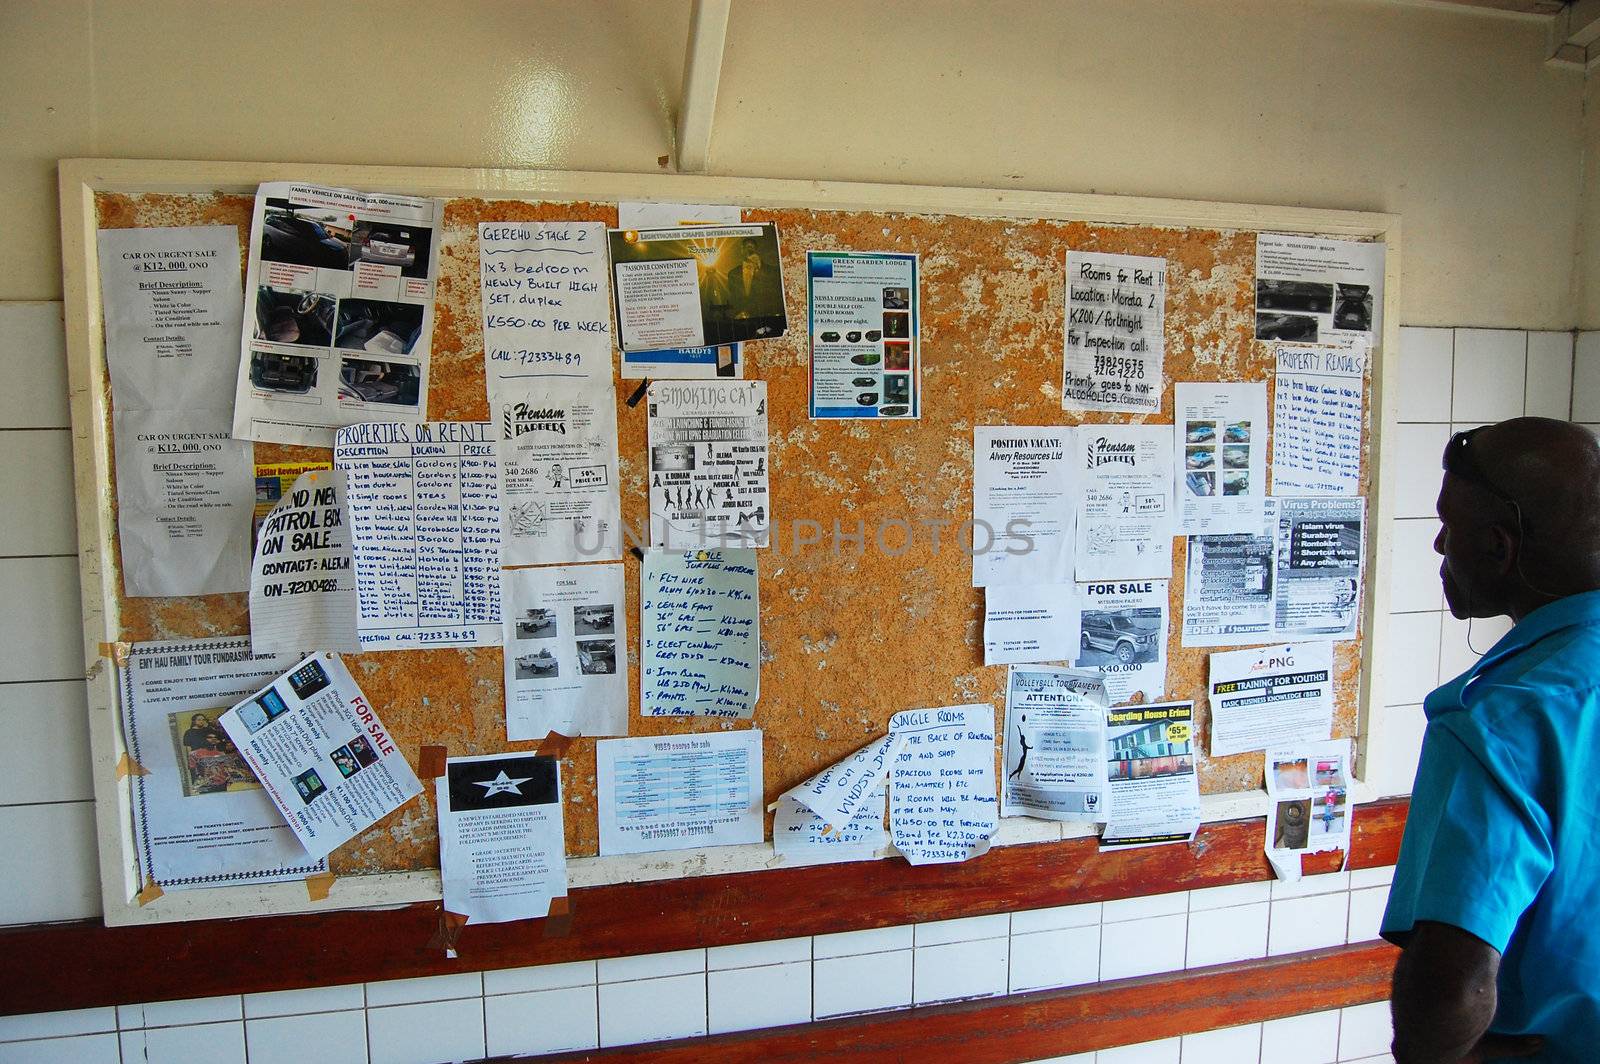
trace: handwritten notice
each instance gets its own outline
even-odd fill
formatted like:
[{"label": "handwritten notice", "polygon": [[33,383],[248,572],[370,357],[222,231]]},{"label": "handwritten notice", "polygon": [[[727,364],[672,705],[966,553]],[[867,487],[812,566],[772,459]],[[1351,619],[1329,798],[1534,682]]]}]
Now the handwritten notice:
[{"label": "handwritten notice", "polygon": [[1164,321],[1167,263],[1161,258],[1068,251],[1066,259],[1067,324],[1062,399],[1063,409],[1159,412],[1163,393]]},{"label": "handwritten notice", "polygon": [[854,819],[871,795],[881,787],[900,749],[901,743],[897,736],[890,734],[870,743],[786,792],[784,796],[810,810],[826,825],[839,827]]},{"label": "handwritten notice", "polygon": [[353,569],[350,531],[345,522],[346,473],[337,469],[305,472],[260,526],[252,567],[249,600],[252,653],[259,654],[295,652],[307,647],[340,652],[361,650],[358,637],[358,587]]},{"label": "handwritten notice", "polygon": [[760,844],[764,834],[762,732],[756,729],[722,733],[690,734],[601,741],[595,745],[600,854],[607,855],[738,844]]},{"label": "handwritten notice", "polygon": [[854,815],[839,828],[835,828],[787,794],[780,797],[774,819],[773,834],[773,849],[791,863],[838,863],[873,859],[889,847],[889,837],[884,825],[887,791],[885,784],[881,783],[858,807]]},{"label": "handwritten notice", "polygon": [[651,550],[645,555],[641,576],[641,717],[687,715],[750,719],[759,695],[759,608],[756,551],[749,548],[679,552]]},{"label": "handwritten notice", "polygon": [[549,377],[609,379],[612,372],[610,314],[606,291],[605,225],[598,223],[574,222],[479,222],[480,266],[485,367],[491,402],[498,383],[506,379]]},{"label": "handwritten notice", "polygon": [[1364,381],[1368,358],[1364,343],[1347,348],[1322,345],[1280,344],[1276,346],[1272,487],[1276,496],[1357,495],[1360,490]]},{"label": "handwritten notice", "polygon": [[890,732],[901,746],[891,766],[890,828],[894,846],[913,865],[961,862],[986,852],[999,820],[994,761],[994,710],[990,704],[972,704],[898,712],[890,720]]},{"label": "handwritten notice", "polygon": [[424,646],[493,646],[502,643],[499,598],[500,509],[494,437],[487,422],[428,422],[414,425],[394,422],[357,424],[336,430],[334,461],[345,472],[359,603],[359,639],[363,651],[409,649]]}]

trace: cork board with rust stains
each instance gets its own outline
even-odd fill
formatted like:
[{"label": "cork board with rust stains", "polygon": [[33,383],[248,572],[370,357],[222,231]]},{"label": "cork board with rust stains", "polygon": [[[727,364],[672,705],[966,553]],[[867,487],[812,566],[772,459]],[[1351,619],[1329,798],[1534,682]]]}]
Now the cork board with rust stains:
[{"label": "cork board with rust stains", "polygon": [[[789,334],[744,346],[745,376],[768,381],[774,547],[760,553],[762,693],[753,724],[764,731],[766,800],[884,732],[890,714],[902,709],[986,700],[1003,714],[1005,669],[982,666],[982,592],[970,586],[970,559],[947,538],[936,552],[921,522],[947,518],[951,532],[971,514],[973,427],[986,424],[1171,423],[1174,380],[1265,381],[1272,388],[1270,347],[1253,339],[1254,232],[1093,225],[1081,222],[746,208],[746,221],[775,221],[781,233]],[[924,417],[916,422],[812,421],[807,418],[805,255],[808,250],[896,251],[920,254]],[[1164,407],[1159,415],[1084,414],[1059,407],[1064,314],[1064,255],[1068,249],[1164,257],[1168,262]],[[534,747],[505,741],[500,649],[387,651],[347,656],[352,671],[414,764],[423,745],[443,745],[454,756]],[[613,204],[466,199],[447,203],[441,233],[429,418],[447,420],[485,419],[476,226],[480,221],[617,220]],[[345,875],[437,867],[437,841],[430,789],[331,855],[333,871]],[[243,633],[249,628],[244,594],[180,599],[123,599],[113,604],[124,641]],[[246,244],[252,201],[244,196],[100,193],[96,201],[101,227],[234,224]],[[567,848],[572,857],[597,853],[594,739],[573,741],[563,757]],[[1167,699],[1196,699],[1204,749],[1209,723],[1203,706],[1208,651],[1180,646],[1185,543],[1179,538],[1174,550]],[[623,516],[636,529],[646,525],[645,407],[625,404],[637,383],[617,381]],[[1336,645],[1336,736],[1356,734],[1361,661],[1361,639]],[[1215,794],[1261,787],[1262,759],[1254,753],[1199,760],[1202,791]],[[636,645],[628,647],[632,735],[686,733],[752,726],[693,718],[639,718]],[[315,449],[257,444],[258,462],[327,457]],[[797,518],[818,522],[824,542],[796,550],[790,529]],[[637,559],[625,557],[630,631],[638,632]],[[909,544],[894,528],[899,519],[918,529]],[[116,540],[98,546],[119,565]],[[891,527],[880,550],[872,530]],[[1363,460],[1363,491],[1370,487],[1371,465]],[[1366,439],[1372,435],[1369,379]]]}]

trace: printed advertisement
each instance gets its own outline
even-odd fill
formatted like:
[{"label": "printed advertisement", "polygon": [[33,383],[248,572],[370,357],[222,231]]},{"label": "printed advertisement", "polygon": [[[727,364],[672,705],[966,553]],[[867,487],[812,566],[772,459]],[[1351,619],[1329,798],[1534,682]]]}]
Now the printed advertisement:
[{"label": "printed advertisement", "polygon": [[255,499],[251,529],[251,550],[253,555],[261,524],[285,495],[290,493],[296,480],[304,473],[316,470],[330,470],[333,464],[328,460],[312,460],[308,461],[254,463]]},{"label": "printed advertisement", "polygon": [[600,854],[608,855],[741,844],[760,844],[764,837],[762,731],[740,731],[608,740],[596,744]]},{"label": "printed advertisement", "polygon": [[1107,823],[1100,840],[1101,849],[1124,848],[1192,841],[1200,823],[1201,807],[1195,764],[1193,702],[1170,702],[1106,710],[1107,794]]},{"label": "printed advertisement", "polygon": [[1256,279],[1256,339],[1308,343],[1342,343],[1359,339],[1371,344],[1381,335],[1385,258],[1385,244],[1337,240],[1312,236],[1262,233],[1257,236]]},{"label": "printed advertisement", "polygon": [[1165,693],[1169,620],[1168,581],[1162,580],[1086,583],[1076,587],[1080,613],[1080,646],[1074,665],[1080,669],[1097,669],[1102,676],[1111,704],[1125,703],[1141,693],[1147,701],[1159,700]]},{"label": "printed advertisement", "polygon": [[1266,490],[1265,463],[1267,440],[1266,384],[1244,383],[1181,383],[1176,384],[1176,418],[1174,428],[1179,518],[1179,533],[1189,535],[1209,535],[1251,532],[1259,526]]},{"label": "printed advertisement", "polygon": [[679,552],[652,550],[645,553],[640,574],[641,613],[640,664],[642,717],[685,715],[751,719],[760,691],[760,640],[757,556],[752,548]]},{"label": "printed advertisement", "polygon": [[1279,880],[1294,882],[1302,878],[1302,854],[1340,850],[1349,851],[1351,826],[1349,791],[1351,779],[1350,741],[1346,739],[1274,747],[1265,753],[1265,773],[1269,802],[1265,852]]},{"label": "printed advertisement", "polygon": [[1349,347],[1275,344],[1276,374],[1274,400],[1272,485],[1275,496],[1359,495],[1367,360],[1366,344],[1359,342]]},{"label": "printed advertisement", "polygon": [[1190,647],[1251,645],[1274,641],[1275,554],[1277,527],[1277,500],[1267,498],[1264,502],[1263,521],[1255,534],[1196,535],[1188,539],[1187,577],[1184,590],[1182,646]]},{"label": "printed advertisement", "polygon": [[439,828],[443,910],[467,917],[468,924],[539,918],[548,915],[551,901],[567,894],[567,873],[558,758],[523,754],[447,758],[445,774],[435,781]]},{"label": "printed advertisement", "polygon": [[1150,413],[1160,411],[1163,392],[1164,323],[1167,271],[1165,258],[1068,251],[1066,258],[1066,329],[1062,408]]},{"label": "printed advertisement", "polygon": [[349,527],[346,523],[346,479],[343,470],[314,470],[302,474],[259,526],[256,550],[251,565],[249,604],[252,649],[259,654],[288,652],[309,647],[341,652],[360,651],[358,633],[359,597]]},{"label": "printed advertisement", "polygon": [[1172,435],[1165,425],[1080,425],[1074,433],[1080,460],[1081,490],[1076,528],[1076,577],[1078,581],[1151,578],[1165,580],[1172,575],[1173,502]]},{"label": "printed advertisement", "polygon": [[694,348],[782,336],[787,329],[778,234],[773,223],[610,230],[608,240],[620,348],[625,352],[675,348]]},{"label": "printed advertisement", "polygon": [[331,447],[335,427],[371,420],[417,422],[426,418],[434,298],[438,272],[438,204],[430,199],[279,182],[260,185],[255,202],[245,283],[243,328],[236,385],[233,436],[243,439],[320,447]]},{"label": "printed advertisement", "polygon": [[539,740],[553,732],[571,737],[627,734],[627,633],[623,567],[618,563],[501,570],[507,737],[512,740]]},{"label": "printed advertisement", "polygon": [[973,547],[973,587],[985,587],[991,584],[1071,584],[1075,485],[1071,442],[1072,428],[979,426],[974,429]]},{"label": "printed advertisement", "polygon": [[650,531],[651,546],[681,549],[708,547],[767,547],[769,542],[768,430],[766,382],[653,382],[649,387],[648,412]]},{"label": "printed advertisement", "polygon": [[808,315],[810,326],[809,416],[813,418],[918,418],[921,414],[919,331],[920,318],[918,257],[913,254],[854,252],[808,252]]},{"label": "printed advertisement", "polygon": [[1108,697],[1101,677],[1097,672],[1035,666],[1011,667],[1008,676],[1004,754],[1005,778],[1002,791],[1001,816],[1025,816],[1064,821],[1096,821],[1104,819],[1102,809],[1105,785],[1104,718]]},{"label": "printed advertisement", "polygon": [[1280,645],[1211,655],[1209,696],[1211,723],[1210,755],[1222,756],[1286,744],[1327,740],[1331,733],[1333,701],[1333,646],[1329,642]]},{"label": "printed advertisement", "polygon": [[1285,638],[1323,638],[1337,641],[1355,638],[1358,625],[1364,539],[1364,498],[1359,497],[1291,498],[1278,501],[1275,633]]},{"label": "printed advertisement", "polygon": [[606,284],[605,226],[600,222],[530,221],[522,222],[479,222],[478,230],[486,387],[492,404],[502,381],[553,377],[611,381],[612,340]]},{"label": "printed advertisement", "polygon": [[1008,585],[992,584],[985,588],[984,645],[984,665],[1069,661],[1080,652],[1080,604],[1075,588],[1069,584],[1038,584]]}]

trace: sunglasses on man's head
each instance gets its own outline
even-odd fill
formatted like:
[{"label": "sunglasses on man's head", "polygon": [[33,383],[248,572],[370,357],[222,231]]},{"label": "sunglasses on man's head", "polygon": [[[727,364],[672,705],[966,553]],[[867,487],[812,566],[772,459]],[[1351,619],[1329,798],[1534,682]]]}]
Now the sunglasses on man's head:
[{"label": "sunglasses on man's head", "polygon": [[1442,467],[1444,471],[1476,485],[1514,509],[1520,534],[1526,534],[1521,507],[1515,498],[1495,485],[1484,472],[1476,459],[1471,443],[1475,436],[1488,426],[1480,426],[1457,432],[1450,437],[1442,455]]}]

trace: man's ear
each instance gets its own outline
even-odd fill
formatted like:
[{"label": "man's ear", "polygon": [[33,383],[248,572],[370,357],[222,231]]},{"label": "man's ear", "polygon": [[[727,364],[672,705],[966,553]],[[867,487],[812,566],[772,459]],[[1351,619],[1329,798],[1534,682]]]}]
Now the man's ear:
[{"label": "man's ear", "polygon": [[1494,566],[1503,574],[1509,573],[1514,568],[1516,553],[1520,543],[1512,530],[1497,524],[1488,528],[1489,538],[1487,553]]}]

